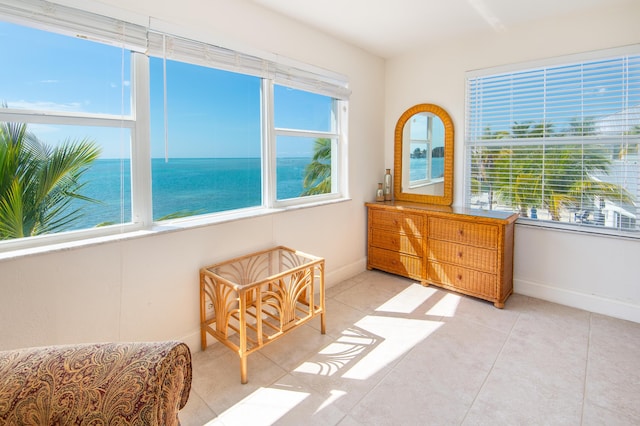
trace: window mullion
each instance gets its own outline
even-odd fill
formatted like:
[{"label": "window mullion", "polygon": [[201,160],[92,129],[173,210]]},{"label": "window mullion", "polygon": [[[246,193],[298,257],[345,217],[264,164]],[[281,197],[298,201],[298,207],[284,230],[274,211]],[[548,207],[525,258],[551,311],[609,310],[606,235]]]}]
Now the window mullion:
[{"label": "window mullion", "polygon": [[149,109],[150,101],[150,80],[149,58],[143,54],[132,53],[132,109],[136,118],[136,124],[131,143],[131,167],[132,221],[142,227],[150,226],[153,221],[152,194],[152,186],[150,134],[150,113]]},{"label": "window mullion", "polygon": [[274,100],[273,81],[268,79],[262,79],[261,94],[262,144],[262,170],[261,174],[262,178],[262,205],[267,208],[271,208],[275,205],[276,191],[276,151],[275,147],[276,139],[276,134],[274,126]]}]

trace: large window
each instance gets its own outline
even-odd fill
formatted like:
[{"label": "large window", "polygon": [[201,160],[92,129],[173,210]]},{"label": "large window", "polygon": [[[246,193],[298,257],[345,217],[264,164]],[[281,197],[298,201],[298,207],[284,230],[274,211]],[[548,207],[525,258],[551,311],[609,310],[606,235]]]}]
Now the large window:
[{"label": "large window", "polygon": [[260,78],[182,62],[153,57],[150,64],[151,72],[151,135],[153,206],[154,220],[197,215],[258,206],[262,206],[261,139],[261,82]]},{"label": "large window", "polygon": [[131,222],[131,195],[130,158],[132,135],[135,124],[131,112],[130,67],[130,52],[122,48],[40,30],[6,22],[0,22],[0,40],[7,62],[0,69],[0,197],[0,239],[4,240],[67,231],[93,228]]},{"label": "large window", "polygon": [[570,61],[568,57],[563,63],[508,72],[486,71],[469,73],[467,80],[466,177],[466,203],[474,208],[518,211],[523,218],[591,230],[636,232],[640,230],[640,194],[638,184],[640,176],[640,48],[605,52],[597,59]]},{"label": "large window", "polygon": [[349,94],[345,77],[293,61],[253,56],[164,33],[153,28],[128,23],[39,0],[20,2],[0,0],[0,41],[9,65],[0,68],[0,241],[0,250],[149,228],[153,222],[194,217],[215,222],[216,214],[240,210],[281,208],[342,197],[343,151],[345,101]]}]

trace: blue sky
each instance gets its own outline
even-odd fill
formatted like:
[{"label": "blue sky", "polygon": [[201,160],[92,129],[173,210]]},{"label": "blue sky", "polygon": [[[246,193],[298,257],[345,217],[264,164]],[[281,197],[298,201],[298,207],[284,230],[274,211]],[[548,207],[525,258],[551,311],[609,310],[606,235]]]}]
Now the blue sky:
[{"label": "blue sky", "polygon": [[[0,67],[0,100],[12,108],[124,115],[130,114],[130,53],[119,48],[6,23],[0,22],[0,42],[11,66]],[[252,77],[168,60],[167,65],[168,126],[168,153],[170,157],[260,157],[260,78]],[[277,86],[275,90],[275,125],[281,127],[330,131],[331,101],[328,97]],[[128,157],[128,130],[31,124],[29,128],[48,144],[55,144],[67,138],[92,138],[103,147],[103,158],[117,158]],[[165,157],[163,89],[163,61],[159,58],[150,58],[151,75],[152,157]],[[278,146],[278,156],[311,156],[312,141],[301,138],[287,138],[286,145]]]}]

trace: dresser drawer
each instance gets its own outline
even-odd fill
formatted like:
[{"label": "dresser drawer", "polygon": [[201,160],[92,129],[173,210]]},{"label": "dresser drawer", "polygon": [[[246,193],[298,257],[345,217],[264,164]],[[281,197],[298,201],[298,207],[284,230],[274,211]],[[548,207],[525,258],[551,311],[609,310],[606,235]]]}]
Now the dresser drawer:
[{"label": "dresser drawer", "polygon": [[408,214],[401,212],[394,212],[377,209],[369,209],[369,226],[375,228],[382,228],[406,234],[411,234],[422,237],[424,220],[422,216],[414,214]]},{"label": "dresser drawer", "polygon": [[429,240],[429,248],[428,253],[430,260],[444,262],[479,270],[490,273],[496,273],[497,269],[497,254],[496,250],[471,246],[436,240]]},{"label": "dresser drawer", "polygon": [[497,295],[497,275],[486,273],[453,265],[429,262],[427,268],[427,279],[435,284],[468,294],[491,300],[495,299]]},{"label": "dresser drawer", "polygon": [[402,252],[403,253],[418,256],[422,256],[423,248],[423,242],[422,238],[406,234],[380,230],[372,230],[369,243],[372,246],[389,250]]},{"label": "dresser drawer", "polygon": [[454,242],[467,245],[471,245],[479,247],[496,248],[498,243],[498,226],[455,220],[431,217],[428,223],[428,232],[429,238]]},{"label": "dresser drawer", "polygon": [[368,255],[368,267],[382,270],[387,272],[394,273],[404,276],[419,279],[423,279],[424,271],[422,258],[402,254],[392,251],[369,246]]}]

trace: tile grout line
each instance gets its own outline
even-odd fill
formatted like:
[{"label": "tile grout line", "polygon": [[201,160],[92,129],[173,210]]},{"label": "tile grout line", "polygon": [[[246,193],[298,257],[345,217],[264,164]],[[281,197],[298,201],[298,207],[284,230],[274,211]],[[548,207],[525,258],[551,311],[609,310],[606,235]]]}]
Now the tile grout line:
[{"label": "tile grout line", "polygon": [[580,422],[581,426],[584,422],[584,417],[586,404],[587,390],[587,380],[589,369],[589,364],[591,344],[592,339],[593,325],[593,314],[589,312],[589,329],[587,343],[585,365],[584,372],[583,387],[582,408],[581,406]]},{"label": "tile grout line", "polygon": [[472,408],[476,402],[482,390],[485,386],[487,381],[492,373],[495,366],[498,360],[501,356],[507,343],[510,339],[512,335],[514,328],[520,320],[521,314],[519,312],[517,318],[509,330],[503,343],[485,377],[482,383],[479,387],[477,392],[470,404],[460,424],[464,424]]},{"label": "tile grout line", "polygon": [[[389,370],[386,374],[385,374],[366,392],[354,403],[346,414],[346,416],[351,416],[351,411],[355,409],[369,394],[379,387],[384,380],[390,375],[394,373],[394,371],[398,366],[401,362],[403,360],[416,348],[412,347],[410,350],[403,354],[403,356],[397,359],[393,366]],[[439,320],[441,320],[445,317],[440,315]],[[352,416],[351,418],[355,420]]]}]

